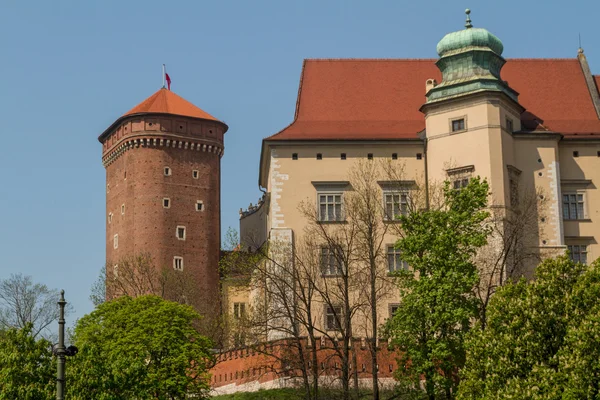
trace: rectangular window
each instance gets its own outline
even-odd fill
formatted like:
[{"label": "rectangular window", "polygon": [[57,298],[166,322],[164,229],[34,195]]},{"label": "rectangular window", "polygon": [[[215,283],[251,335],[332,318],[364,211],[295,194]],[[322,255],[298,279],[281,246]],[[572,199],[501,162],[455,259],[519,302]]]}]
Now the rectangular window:
[{"label": "rectangular window", "polygon": [[386,219],[391,221],[396,219],[401,215],[406,215],[408,212],[408,196],[406,193],[394,192],[384,192],[384,197],[385,215]]},{"label": "rectangular window", "polygon": [[571,260],[578,263],[587,264],[587,245],[567,245]]},{"label": "rectangular window", "polygon": [[114,249],[117,249],[118,247],[118,234],[115,234],[113,238],[113,245]]},{"label": "rectangular window", "polygon": [[367,157],[369,161],[370,160],[373,160],[373,153],[368,153]]},{"label": "rectangular window", "polygon": [[173,262],[173,266],[175,270],[179,271],[183,271],[183,257],[177,256],[175,256]]},{"label": "rectangular window", "polygon": [[575,158],[579,157],[579,151],[573,151],[573,157]]},{"label": "rectangular window", "polygon": [[321,153],[317,153],[316,158],[318,160],[322,160],[322,155]]},{"label": "rectangular window", "polygon": [[342,315],[342,306],[336,306],[332,307],[330,306],[326,306],[326,317],[325,322],[327,330],[340,330],[340,322]]},{"label": "rectangular window", "polygon": [[125,211],[125,204],[122,204],[121,209],[121,214],[124,215]]},{"label": "rectangular window", "polygon": [[235,319],[240,319],[244,317],[245,315],[246,308],[246,304],[244,303],[234,303],[234,309],[233,314]]},{"label": "rectangular window", "polygon": [[164,174],[165,176],[169,176],[171,175],[171,171],[170,167],[164,167]]},{"label": "rectangular window", "polygon": [[168,198],[163,198],[163,207],[166,208],[170,208],[170,199]]},{"label": "rectangular window", "polygon": [[398,158],[398,154],[396,153],[392,153],[392,160],[397,160]]},{"label": "rectangular window", "polygon": [[192,175],[194,179],[198,179],[199,177],[199,171],[197,170],[193,170],[192,173]]},{"label": "rectangular window", "polygon": [[467,186],[468,186],[470,179],[468,178],[461,178],[452,181],[452,185],[453,189],[458,190],[459,190]]},{"label": "rectangular window", "polygon": [[185,240],[186,236],[186,230],[185,226],[177,226],[176,231],[176,237],[180,240]]},{"label": "rectangular window", "polygon": [[111,213],[109,213],[108,216],[108,223],[110,224],[112,221],[113,214]]},{"label": "rectangular window", "polygon": [[387,251],[388,271],[393,272],[403,270],[409,270],[408,262],[402,260],[400,256],[401,255],[400,250],[396,249],[394,245],[387,245]]},{"label": "rectangular window", "polygon": [[465,130],[465,119],[463,118],[459,119],[457,119],[452,121],[452,132],[462,131]]},{"label": "rectangular window", "polygon": [[293,153],[292,156],[292,160],[298,160],[298,153]]},{"label": "rectangular window", "polygon": [[516,208],[519,204],[519,198],[518,183],[516,179],[510,178],[509,181],[510,199],[510,203],[511,207]]},{"label": "rectangular window", "polygon": [[201,200],[197,200],[196,205],[196,211],[202,211],[204,210],[204,206],[202,201]]},{"label": "rectangular window", "polygon": [[576,220],[585,218],[584,213],[584,195],[581,193],[568,193],[563,195],[563,218],[566,220]]},{"label": "rectangular window", "polygon": [[514,131],[513,123],[512,119],[508,118],[506,118],[506,130],[511,133]]},{"label": "rectangular window", "polygon": [[399,306],[398,304],[390,304],[389,307],[389,314],[390,318],[393,317],[397,310],[398,310]]},{"label": "rectangular window", "polygon": [[451,186],[454,190],[460,190],[468,185],[473,175],[474,171],[474,165],[469,165],[450,169],[446,170]]},{"label": "rectangular window", "polygon": [[418,160],[422,160],[422,153],[417,153],[416,155],[416,159]]},{"label": "rectangular window", "polygon": [[332,249],[325,247],[321,247],[321,271],[324,276],[339,276],[343,274],[343,270],[341,260],[341,250],[342,249],[338,250],[338,254]]},{"label": "rectangular window", "polygon": [[341,160],[346,160],[346,153],[341,153],[341,157],[340,155]]},{"label": "rectangular window", "polygon": [[326,194],[318,194],[319,202],[319,221],[343,221],[342,208],[342,193],[330,193]]},{"label": "rectangular window", "polygon": [[113,268],[113,277],[114,279],[118,278],[118,265],[114,265]]}]

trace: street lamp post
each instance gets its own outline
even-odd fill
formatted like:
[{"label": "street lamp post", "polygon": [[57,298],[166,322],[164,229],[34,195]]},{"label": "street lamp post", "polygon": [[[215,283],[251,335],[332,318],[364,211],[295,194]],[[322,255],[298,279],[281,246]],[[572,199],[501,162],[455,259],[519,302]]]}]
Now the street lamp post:
[{"label": "street lamp post", "polygon": [[64,297],[64,290],[61,290],[61,297],[58,302],[59,308],[59,318],[58,322],[59,326],[58,344],[53,347],[53,352],[57,359],[57,377],[56,400],[64,400],[65,386],[65,369],[66,357],[76,355],[78,351],[77,347],[73,346],[69,346],[65,349],[64,336],[65,314],[65,307],[67,303]]},{"label": "street lamp post", "polygon": [[65,382],[65,372],[66,350],[64,340],[64,326],[65,324],[64,311],[66,303],[64,296],[64,290],[61,290],[61,297],[58,303],[60,310],[58,323],[59,325],[59,341],[55,353],[57,357],[57,381],[56,400],[64,400]]}]

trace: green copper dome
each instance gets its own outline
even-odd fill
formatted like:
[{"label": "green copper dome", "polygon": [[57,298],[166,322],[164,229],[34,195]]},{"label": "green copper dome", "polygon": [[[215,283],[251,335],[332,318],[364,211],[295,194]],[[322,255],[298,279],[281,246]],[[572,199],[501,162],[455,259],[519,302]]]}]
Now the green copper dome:
[{"label": "green copper dome", "polygon": [[501,55],[503,51],[503,45],[500,39],[485,29],[481,28],[468,28],[463,30],[446,34],[437,45],[436,49],[439,56],[441,57],[450,52],[471,47],[486,47],[490,49],[496,54]]},{"label": "green copper dome", "polygon": [[442,82],[429,89],[426,95],[427,103],[431,103],[467,95],[479,92],[502,92],[516,102],[518,101],[518,93],[512,89],[501,78],[501,70],[506,61],[502,58],[503,44],[497,37],[485,29],[472,27],[469,8],[465,11],[467,17],[464,30],[446,34],[438,44],[436,49],[440,57],[436,63],[442,74]]}]

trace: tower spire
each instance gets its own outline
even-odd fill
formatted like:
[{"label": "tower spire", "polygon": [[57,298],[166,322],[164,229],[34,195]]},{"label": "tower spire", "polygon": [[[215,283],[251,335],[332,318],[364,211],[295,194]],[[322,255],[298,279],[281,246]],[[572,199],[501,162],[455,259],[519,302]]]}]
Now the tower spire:
[{"label": "tower spire", "polygon": [[466,16],[467,15],[466,19],[465,28],[468,29],[472,28],[472,25],[470,17],[471,10],[467,8],[465,11]]}]

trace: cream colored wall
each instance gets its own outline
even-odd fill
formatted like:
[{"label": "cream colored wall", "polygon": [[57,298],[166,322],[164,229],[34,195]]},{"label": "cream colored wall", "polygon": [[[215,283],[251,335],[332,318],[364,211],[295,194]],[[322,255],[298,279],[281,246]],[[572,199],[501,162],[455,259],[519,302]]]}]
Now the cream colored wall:
[{"label": "cream colored wall", "polygon": [[[311,181],[329,181],[334,182],[349,181],[349,172],[358,160],[366,160],[369,153],[373,153],[373,162],[380,163],[390,161],[393,153],[397,153],[398,161],[392,161],[403,168],[402,180],[424,181],[424,157],[417,159],[417,153],[424,154],[422,143],[395,142],[369,145],[357,144],[290,146],[280,145],[271,147],[268,189],[271,193],[270,213],[268,218],[272,237],[279,237],[284,233],[293,232],[294,241],[300,241],[307,223],[305,218],[297,208],[304,200],[316,206],[317,192]],[[392,290],[388,299],[382,300],[378,310],[378,319],[382,322],[389,317],[389,305],[400,301],[396,290]],[[316,302],[313,308],[315,319],[321,324],[324,320],[322,303]],[[355,322],[359,335],[367,323],[364,319],[357,318]],[[393,244],[398,238],[388,234],[385,244]],[[292,153],[298,153],[298,160],[292,160]],[[317,153],[322,153],[322,160],[316,160]],[[346,153],[346,160],[340,160],[341,153]],[[381,269],[387,269],[387,265],[382,265]]]},{"label": "cream colored wall", "polygon": [[[564,252],[565,244],[586,243],[588,247],[588,261],[600,257],[600,222],[600,193],[596,186],[600,180],[600,142],[578,142],[560,141],[559,135],[545,133],[513,134],[507,130],[506,117],[512,118],[514,131],[520,131],[520,108],[496,95],[477,95],[470,98],[457,100],[440,107],[428,107],[426,115],[428,149],[426,157],[421,143],[407,142],[362,144],[347,142],[332,144],[309,143],[303,144],[274,144],[270,145],[267,189],[271,194],[268,222],[270,233],[297,241],[302,235],[306,222],[297,207],[303,200],[315,205],[317,192],[311,181],[349,181],[348,174],[358,159],[367,160],[367,153],[373,153],[374,162],[391,159],[392,153],[398,153],[398,165],[404,165],[404,180],[424,181],[424,161],[428,163],[429,183],[448,179],[446,169],[474,165],[474,174],[488,179],[492,193],[492,204],[505,205],[510,201],[509,165],[520,171],[518,176],[519,190],[541,200],[535,206],[537,224],[531,228],[534,233],[531,245],[539,248],[541,256],[552,256]],[[563,221],[561,195],[565,180],[592,180],[591,184],[585,188],[587,219],[583,221]],[[395,290],[378,308],[378,318],[382,322],[389,317],[389,305],[400,302]],[[465,117],[467,131],[451,133],[451,119]],[[323,321],[323,307],[319,304],[313,309],[317,321]],[[385,242],[393,244],[397,238],[389,236]],[[346,153],[347,160],[340,160],[340,153]],[[298,153],[298,160],[292,160],[292,153]],[[322,160],[316,160],[317,153],[322,153]],[[579,150],[579,157],[574,158],[572,153]],[[423,154],[423,159],[417,160],[417,153]],[[522,271],[531,277],[533,266],[531,271]]]},{"label": "cream colored wall", "polygon": [[[577,221],[566,220],[563,222],[564,228],[565,244],[588,244],[588,263],[600,256],[600,194],[599,190],[600,182],[600,158],[598,154],[600,150],[600,141],[572,141],[562,140],[558,149],[561,168],[561,186],[564,192],[583,191],[584,195],[586,219]],[[591,184],[572,184],[576,180],[590,180]],[[579,152],[579,157],[574,157],[573,151]]]},{"label": "cream colored wall", "polygon": [[[492,195],[491,203],[497,205],[505,205],[509,198],[509,184],[506,166],[514,164],[513,137],[506,129],[506,117],[510,117],[513,122],[513,129],[520,129],[520,122],[518,111],[514,105],[494,95],[489,97],[478,95],[428,107],[425,115],[428,144],[429,181],[445,181],[448,177],[446,170],[470,165],[474,166],[473,175],[488,179]],[[451,132],[451,120],[465,118],[465,131]]]},{"label": "cream colored wall", "polygon": [[238,281],[234,278],[223,281],[222,286],[223,305],[224,305],[228,315],[231,316],[233,315],[234,303],[246,303],[246,312],[249,312],[250,298],[251,288],[243,281]]}]

